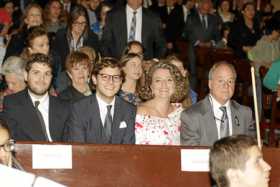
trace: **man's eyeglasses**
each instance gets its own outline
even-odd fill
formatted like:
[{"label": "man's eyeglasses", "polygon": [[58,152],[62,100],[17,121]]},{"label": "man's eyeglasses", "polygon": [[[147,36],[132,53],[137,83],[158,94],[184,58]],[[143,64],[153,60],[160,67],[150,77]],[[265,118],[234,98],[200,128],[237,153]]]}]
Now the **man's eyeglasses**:
[{"label": "man's eyeglasses", "polygon": [[116,83],[121,81],[122,79],[121,75],[115,75],[101,74],[97,74],[101,76],[99,77],[104,81],[110,81],[108,80],[112,81],[111,80],[114,82],[116,82]]},{"label": "man's eyeglasses", "polygon": [[7,152],[11,152],[14,151],[15,147],[15,140],[11,139],[10,139],[4,144],[0,145],[0,149],[2,149]]}]

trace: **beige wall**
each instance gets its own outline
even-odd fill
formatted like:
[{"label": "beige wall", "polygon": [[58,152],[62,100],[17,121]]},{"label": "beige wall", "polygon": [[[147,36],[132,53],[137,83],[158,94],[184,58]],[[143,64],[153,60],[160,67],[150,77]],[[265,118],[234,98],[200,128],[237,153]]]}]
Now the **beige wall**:
[{"label": "beige wall", "polygon": [[271,1],[275,8],[273,9],[276,10],[280,10],[280,0],[271,0]]}]

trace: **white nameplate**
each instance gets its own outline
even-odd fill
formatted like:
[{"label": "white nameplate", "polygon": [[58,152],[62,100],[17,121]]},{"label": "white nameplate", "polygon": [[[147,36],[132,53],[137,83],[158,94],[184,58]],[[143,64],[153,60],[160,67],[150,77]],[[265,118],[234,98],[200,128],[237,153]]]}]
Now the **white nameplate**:
[{"label": "white nameplate", "polygon": [[72,146],[70,145],[32,145],[32,168],[35,169],[72,169]]},{"label": "white nameplate", "polygon": [[183,171],[202,172],[209,172],[209,156],[210,150],[208,149],[182,149],[181,152],[181,170]]}]

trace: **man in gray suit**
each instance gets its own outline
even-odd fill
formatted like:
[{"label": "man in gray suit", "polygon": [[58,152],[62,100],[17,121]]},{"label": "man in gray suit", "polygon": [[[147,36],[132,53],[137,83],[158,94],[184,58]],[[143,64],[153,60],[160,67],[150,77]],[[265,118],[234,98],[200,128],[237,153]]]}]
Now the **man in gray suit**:
[{"label": "man in gray suit", "polygon": [[240,134],[255,135],[254,123],[252,117],[252,112],[250,108],[239,104],[235,101],[230,99],[234,93],[236,76],[236,72],[232,64],[225,62],[218,62],[210,69],[209,76],[209,80],[208,85],[211,93],[201,101],[182,112],[181,117],[182,126],[181,127],[181,145],[190,145],[211,146],[218,139],[231,135]]},{"label": "man in gray suit", "polygon": [[117,96],[116,94],[120,88],[122,81],[122,73],[120,65],[116,59],[106,57],[100,61],[102,62],[95,65],[93,72],[92,79],[96,87],[96,93],[90,96],[84,98],[74,103],[72,107],[72,114],[66,123],[68,131],[66,135],[68,141],[75,142],[105,144],[135,144],[135,137],[134,128],[136,112],[136,107]]}]

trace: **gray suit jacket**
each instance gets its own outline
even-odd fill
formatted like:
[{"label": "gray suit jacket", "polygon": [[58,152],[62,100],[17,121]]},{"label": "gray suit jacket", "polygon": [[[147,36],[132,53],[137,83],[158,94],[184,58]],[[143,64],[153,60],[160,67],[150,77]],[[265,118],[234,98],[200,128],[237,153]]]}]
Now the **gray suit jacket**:
[{"label": "gray suit jacket", "polygon": [[134,130],[136,111],[136,107],[133,105],[116,96],[114,113],[113,120],[112,131],[112,135],[111,142],[107,142],[102,135],[103,129],[102,121],[101,121],[98,103],[96,98],[96,94],[92,95],[84,98],[76,102],[72,106],[72,114],[68,120],[66,124],[67,128],[67,135],[65,136],[67,141],[74,142],[88,143],[105,144],[109,143],[116,144],[135,144],[135,128]]},{"label": "gray suit jacket", "polygon": [[[209,100],[209,95],[201,101],[181,113],[181,144],[183,145],[208,146],[212,146],[215,141],[218,140],[218,133],[213,111],[211,104]],[[245,134],[255,136],[255,129],[254,122],[252,118],[252,112],[250,108],[239,104],[232,99],[230,103],[231,111],[232,125],[233,135],[241,134]]]}]

